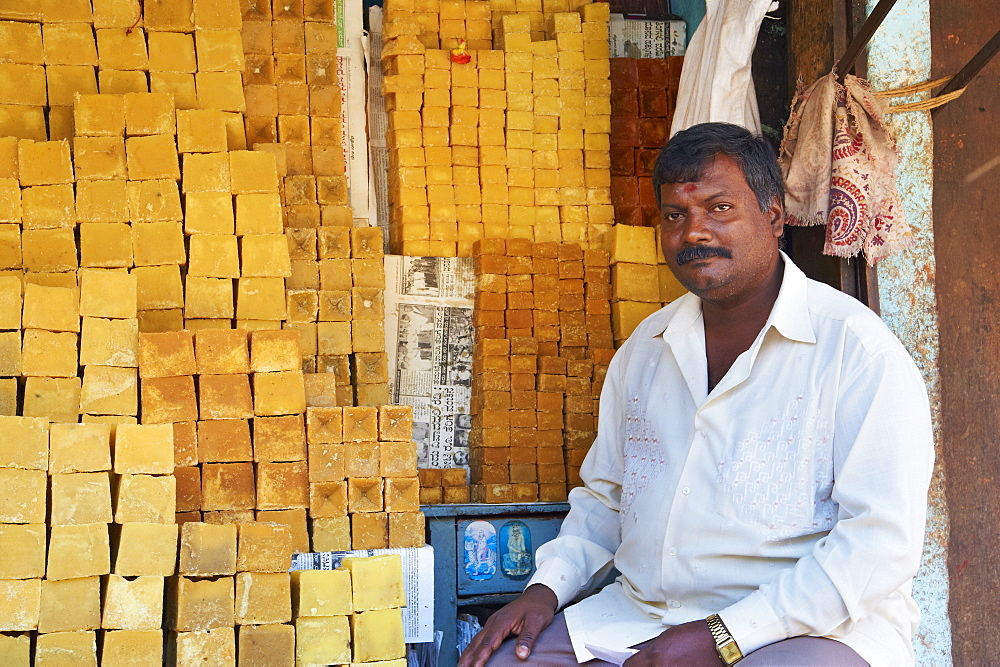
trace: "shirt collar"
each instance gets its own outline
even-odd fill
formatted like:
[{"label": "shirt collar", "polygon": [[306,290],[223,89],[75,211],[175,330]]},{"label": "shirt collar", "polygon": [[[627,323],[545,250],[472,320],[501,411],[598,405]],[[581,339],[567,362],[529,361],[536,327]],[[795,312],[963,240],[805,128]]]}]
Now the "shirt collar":
[{"label": "shirt collar", "polygon": [[[784,265],[782,284],[777,298],[764,328],[774,327],[784,338],[805,343],[816,343],[816,337],[812,326],[807,296],[808,292],[808,279],[784,252],[779,251]],[[687,293],[675,301],[676,309],[663,326],[654,328],[653,337],[660,336],[669,337],[685,330],[701,319],[701,299],[691,293]]]}]

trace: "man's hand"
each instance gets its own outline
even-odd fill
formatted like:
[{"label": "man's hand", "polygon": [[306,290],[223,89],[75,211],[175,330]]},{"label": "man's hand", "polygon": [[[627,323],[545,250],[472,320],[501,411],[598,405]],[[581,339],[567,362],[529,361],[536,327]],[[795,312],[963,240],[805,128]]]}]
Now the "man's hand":
[{"label": "man's hand", "polygon": [[521,596],[492,615],[484,627],[472,640],[459,659],[459,667],[483,667],[491,655],[510,634],[517,634],[516,655],[522,660],[527,659],[540,633],[552,623],[558,601],[554,592],[544,585],[536,584],[528,587]]},{"label": "man's hand", "polygon": [[706,622],[699,620],[672,627],[644,645],[641,650],[626,661],[622,667],[662,666],[671,665],[717,665],[723,664],[717,652],[714,638]]}]

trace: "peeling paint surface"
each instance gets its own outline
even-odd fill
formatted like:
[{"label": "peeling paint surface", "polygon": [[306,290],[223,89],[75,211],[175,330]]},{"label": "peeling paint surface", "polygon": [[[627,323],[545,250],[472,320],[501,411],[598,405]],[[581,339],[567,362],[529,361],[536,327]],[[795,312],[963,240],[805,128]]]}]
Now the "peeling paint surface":
[{"label": "peeling paint surface", "polygon": [[[936,434],[937,463],[931,486],[923,563],[914,584],[914,598],[924,614],[914,643],[917,665],[951,665],[951,631],[948,613],[948,575],[946,557],[948,538],[948,518],[945,503],[940,434],[940,403],[938,361],[938,326],[934,279],[935,271],[932,218],[933,140],[929,112],[911,111],[887,116],[903,156],[897,177],[906,215],[917,242],[916,247],[878,263],[879,296],[883,319],[907,347],[921,371],[927,384]],[[899,0],[875,35],[868,48],[868,76],[877,91],[926,81],[930,78],[931,58],[929,0]],[[926,93],[918,97],[894,98],[891,103],[901,103],[926,98]],[[868,11],[874,7],[874,0],[868,0]]]}]

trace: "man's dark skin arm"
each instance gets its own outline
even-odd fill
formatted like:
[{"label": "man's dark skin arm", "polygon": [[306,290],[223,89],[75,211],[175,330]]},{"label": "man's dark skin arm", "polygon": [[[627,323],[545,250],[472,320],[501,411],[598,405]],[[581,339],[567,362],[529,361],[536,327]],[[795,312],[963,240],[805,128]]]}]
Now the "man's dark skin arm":
[{"label": "man's dark skin arm", "polygon": [[522,660],[527,660],[540,633],[552,623],[558,603],[555,593],[545,585],[535,584],[528,587],[520,597],[502,608],[490,617],[484,627],[472,640],[459,659],[459,667],[482,667],[493,653],[510,634],[517,634],[516,654]]}]

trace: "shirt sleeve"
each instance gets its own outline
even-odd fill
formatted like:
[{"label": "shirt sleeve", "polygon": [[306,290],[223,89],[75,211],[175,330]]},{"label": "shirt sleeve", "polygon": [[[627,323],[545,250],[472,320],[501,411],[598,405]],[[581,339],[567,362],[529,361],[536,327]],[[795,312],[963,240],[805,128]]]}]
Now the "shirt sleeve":
[{"label": "shirt sleeve", "polygon": [[837,629],[847,631],[913,578],[920,564],[926,515],[927,494],[933,465],[933,440],[929,405],[922,377],[902,347],[884,351],[853,366],[840,385],[834,437],[834,484],[831,497],[839,506],[837,523],[827,536],[817,542],[811,553],[748,596],[719,612],[721,617],[744,654],[774,642],[800,635],[824,636]]},{"label": "shirt sleeve", "polygon": [[527,584],[543,584],[554,591],[562,608],[594,583],[599,575],[603,576],[621,542],[619,517],[622,471],[621,434],[625,431],[621,403],[622,374],[626,365],[622,360],[629,352],[624,348],[612,359],[601,394],[597,437],[581,468],[582,487],[574,488],[569,495],[570,510],[556,538],[540,546],[536,552],[537,570]]}]

